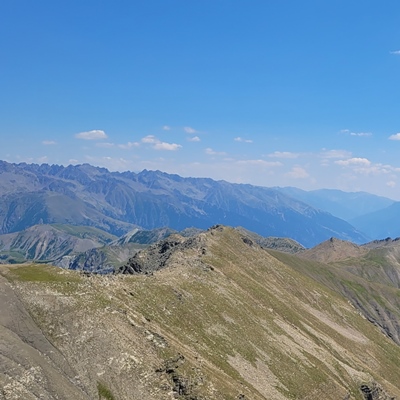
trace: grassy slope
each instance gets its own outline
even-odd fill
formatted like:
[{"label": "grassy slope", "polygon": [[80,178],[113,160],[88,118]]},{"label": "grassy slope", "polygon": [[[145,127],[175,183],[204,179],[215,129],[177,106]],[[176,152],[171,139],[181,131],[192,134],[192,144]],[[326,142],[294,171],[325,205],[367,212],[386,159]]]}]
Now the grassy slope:
[{"label": "grassy slope", "polygon": [[399,265],[396,249],[379,248],[371,250],[363,256],[350,258],[337,262],[325,264],[314,261],[304,260],[281,253],[271,251],[270,253],[283,262],[297,270],[315,279],[348,298],[362,313],[367,318],[375,324],[398,344],[400,345],[400,291],[398,290],[400,279]]},{"label": "grassy slope", "polygon": [[[346,398],[363,400],[359,385],[376,381],[394,396],[400,396],[400,348],[381,334],[378,329],[366,320],[342,297],[304,274],[305,269],[318,269],[318,264],[302,260],[302,267],[293,265],[295,258],[284,254],[280,261],[261,248],[244,243],[240,234],[228,228],[200,234],[198,245],[171,257],[169,267],[150,276],[131,276],[82,278],[71,271],[61,271],[44,266],[11,268],[6,274],[27,304],[43,330],[53,342],[76,366],[83,382],[95,393],[98,385],[98,370],[104,370],[101,383],[117,399],[170,398],[164,385],[173,385],[173,378],[187,383],[188,393],[181,393],[180,398],[235,400],[242,393],[246,399],[341,399]],[[61,294],[56,307],[37,300],[38,293],[48,292]],[[127,352],[139,362],[129,366],[120,361]],[[175,357],[173,375],[166,373],[168,363]],[[144,386],[142,394],[137,394],[132,383],[136,378],[136,386]],[[179,354],[184,356],[185,362],[179,362]],[[325,278],[330,279],[330,271],[325,271]]]}]

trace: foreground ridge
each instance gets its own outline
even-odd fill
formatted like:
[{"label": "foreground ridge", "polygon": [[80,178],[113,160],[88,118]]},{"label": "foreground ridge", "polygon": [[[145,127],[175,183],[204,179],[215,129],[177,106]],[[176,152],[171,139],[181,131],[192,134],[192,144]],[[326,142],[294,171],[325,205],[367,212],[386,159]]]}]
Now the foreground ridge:
[{"label": "foreground ridge", "polygon": [[[381,333],[379,329],[364,318],[343,296],[276,257],[277,252],[266,251],[246,235],[232,228],[217,226],[194,237],[186,238],[173,235],[168,238],[175,245],[165,250],[162,268],[152,271],[141,270],[129,275],[120,274],[104,276],[86,275],[42,265],[2,266],[2,284],[10,289],[29,313],[47,341],[59,351],[62,358],[49,361],[37,341],[30,342],[31,352],[42,358],[27,358],[27,353],[19,352],[13,355],[3,346],[1,357],[25,359],[20,369],[2,370],[0,378],[7,387],[6,398],[29,398],[29,393],[64,399],[72,398],[62,391],[62,378],[54,378],[61,386],[46,387],[53,369],[67,362],[71,372],[63,372],[62,376],[74,376],[75,381],[66,378],[78,393],[75,398],[154,399],[231,399],[279,400],[288,399],[387,399],[400,396],[399,375],[400,347]],[[23,337],[22,324],[12,327],[15,337]],[[0,330],[2,339],[10,326],[3,322]],[[300,259],[292,255],[278,253],[289,259]],[[162,249],[162,241],[153,250]]]}]

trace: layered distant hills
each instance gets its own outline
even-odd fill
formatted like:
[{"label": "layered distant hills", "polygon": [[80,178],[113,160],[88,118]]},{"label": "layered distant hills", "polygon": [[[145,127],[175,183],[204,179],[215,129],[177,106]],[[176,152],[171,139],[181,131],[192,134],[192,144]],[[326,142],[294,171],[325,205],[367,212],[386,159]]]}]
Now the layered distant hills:
[{"label": "layered distant hills", "polygon": [[[186,178],[157,171],[127,172],[113,172],[86,164],[66,167],[57,165],[13,164],[0,161],[0,233],[4,234],[21,231],[37,224],[63,224],[95,227],[116,236],[120,236],[135,228],[150,229],[166,227],[180,231],[189,227],[204,229],[219,223],[234,226],[240,226],[264,236],[285,237],[293,239],[309,248],[331,237],[362,243],[374,238],[357,229],[348,222],[332,214],[333,204],[342,209],[341,216],[361,218],[360,211],[375,212],[394,205],[392,200],[362,193],[354,200],[350,201],[349,196],[341,192],[341,199],[336,191],[320,192],[315,200],[316,194],[284,188],[268,188],[242,184],[236,184],[204,178]],[[398,232],[393,230],[393,236]]]},{"label": "layered distant hills", "polygon": [[314,207],[328,212],[335,216],[350,222],[357,218],[365,218],[367,221],[369,214],[385,209],[396,203],[392,200],[381,196],[374,195],[366,192],[344,192],[339,190],[329,189],[323,189],[307,191],[292,187],[286,187],[284,188],[277,188],[279,191],[304,202]]}]

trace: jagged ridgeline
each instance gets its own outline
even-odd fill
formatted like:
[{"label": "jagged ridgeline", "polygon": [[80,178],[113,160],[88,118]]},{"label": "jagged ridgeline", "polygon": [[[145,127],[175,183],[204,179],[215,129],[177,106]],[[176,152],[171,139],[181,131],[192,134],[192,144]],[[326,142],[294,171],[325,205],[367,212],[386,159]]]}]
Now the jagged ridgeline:
[{"label": "jagged ridgeline", "polygon": [[187,239],[174,234],[138,253],[116,274],[104,276],[84,274],[43,265],[1,266],[0,348],[2,360],[0,367],[0,398],[32,399],[37,398],[80,399],[218,400],[352,399],[356,400],[400,398],[400,347],[365,317],[335,288],[329,288],[325,282],[331,275],[327,271],[321,279],[316,270],[328,265],[302,257],[264,249],[250,236],[236,229],[218,226]]},{"label": "jagged ridgeline", "polygon": [[185,178],[159,171],[125,172],[112,172],[86,164],[66,167],[57,165],[11,164],[0,160],[0,234],[17,232],[39,224],[63,224],[95,227],[116,236],[120,236],[135,228],[150,230],[166,226],[177,231],[190,227],[206,229],[215,224],[221,223],[233,226],[241,226],[264,236],[290,237],[308,248],[332,236],[360,243],[368,241],[367,237],[347,222],[325,211],[316,208],[283,192],[277,188],[270,188],[216,181],[206,178]]}]

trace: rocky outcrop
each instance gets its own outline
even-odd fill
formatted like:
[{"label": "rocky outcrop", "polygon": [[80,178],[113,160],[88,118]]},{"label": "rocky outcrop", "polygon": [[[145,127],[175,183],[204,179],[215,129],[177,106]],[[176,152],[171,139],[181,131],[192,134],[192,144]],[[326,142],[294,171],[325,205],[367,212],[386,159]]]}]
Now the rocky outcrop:
[{"label": "rocky outcrop", "polygon": [[382,388],[382,387],[375,382],[367,384],[362,384],[360,387],[360,391],[361,391],[363,395],[365,400],[395,400],[395,397],[389,396]]},{"label": "rocky outcrop", "polygon": [[204,398],[196,393],[196,386],[204,380],[204,377],[200,375],[194,378],[192,376],[190,379],[184,376],[181,371],[181,367],[185,362],[185,358],[181,353],[176,356],[165,360],[162,366],[155,371],[159,374],[164,374],[171,383],[171,389],[174,397],[183,400],[203,400]]},{"label": "rocky outcrop", "polygon": [[181,236],[174,234],[165,239],[158,242],[139,252],[129,259],[127,263],[119,268],[118,272],[124,274],[149,274],[163,268],[174,251],[180,248],[189,246],[193,242],[193,238],[186,239]]}]

